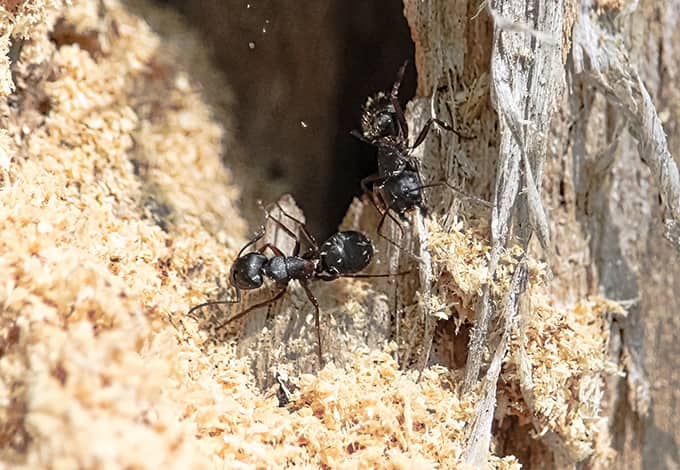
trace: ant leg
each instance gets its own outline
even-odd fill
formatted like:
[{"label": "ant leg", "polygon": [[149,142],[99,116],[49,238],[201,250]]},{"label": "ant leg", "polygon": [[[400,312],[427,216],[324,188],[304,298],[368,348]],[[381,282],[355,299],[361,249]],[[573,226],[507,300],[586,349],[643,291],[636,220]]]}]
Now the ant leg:
[{"label": "ant leg", "polygon": [[308,298],[313,305],[315,309],[315,321],[317,336],[317,350],[320,369],[323,365],[323,362],[321,340],[320,325],[320,309],[319,304],[316,298],[309,288],[308,283],[306,282],[300,282]]},{"label": "ant leg", "polygon": [[395,331],[395,337],[397,346],[395,350],[395,359],[398,365],[401,366],[400,362],[400,358],[401,322],[401,313],[399,310],[398,305],[399,287],[397,282],[395,282],[394,289],[394,303]]},{"label": "ant leg", "polygon": [[411,151],[416,148],[423,143],[428,134],[431,129],[432,124],[436,124],[437,126],[446,130],[452,132],[462,139],[467,140],[473,139],[473,137],[461,133],[449,124],[437,118],[429,118],[424,126],[421,130],[413,146],[410,147]]},{"label": "ant leg", "polygon": [[[423,143],[429,133],[431,129],[432,124],[436,122],[434,118],[429,118],[424,126],[419,133],[411,149],[415,149]],[[441,127],[447,130],[453,131],[452,127],[442,121],[443,125]],[[439,122],[436,123],[439,125]]]},{"label": "ant leg", "polygon": [[396,224],[400,231],[401,236],[402,240],[405,236],[405,232],[401,222],[396,218],[392,214],[390,210],[383,212],[379,210],[382,215],[381,219],[376,230],[379,236],[395,247],[401,251],[406,253],[414,259],[420,262],[421,258],[412,251],[405,246],[399,244],[393,240],[388,237],[387,235],[383,234],[381,230],[386,218],[388,217]]},{"label": "ant leg", "polygon": [[[421,201],[418,205],[419,208],[423,217],[426,217],[428,213],[428,208],[427,199],[425,193],[420,189],[421,197]],[[412,159],[412,162],[416,170],[416,174],[419,186],[421,187],[423,186],[421,166],[421,161],[418,159]]]},{"label": "ant leg", "polygon": [[237,255],[236,259],[240,258],[242,256],[246,249],[258,242],[259,240],[263,238],[265,234],[265,229],[263,225],[260,229],[250,241],[244,246],[242,248]]},{"label": "ant leg", "polygon": [[386,218],[389,217],[396,224],[400,231],[402,240],[405,236],[405,233],[400,221],[393,216],[388,209],[382,213],[382,216],[376,231],[379,236],[400,250],[404,250],[404,248],[396,242],[388,237],[387,235],[383,234],[381,230]]},{"label": "ant leg", "polygon": [[[382,215],[388,208],[380,191],[387,179],[387,177],[381,177],[376,174],[374,174],[361,180],[361,187],[365,194],[367,194],[373,206],[374,206],[378,213]],[[372,186],[368,186],[370,183]]]},{"label": "ant leg", "polygon": [[399,126],[400,133],[407,141],[408,137],[408,127],[403,110],[399,101],[398,96],[399,89],[403,78],[408,61],[405,61],[402,65],[398,72],[397,79],[393,85],[390,95],[390,101],[395,110],[395,112]]},{"label": "ant leg", "polygon": [[374,185],[380,185],[386,181],[387,177],[382,177],[376,174],[372,174],[362,179],[360,183],[363,192],[368,193],[372,193],[373,191]]},{"label": "ant leg", "polygon": [[277,247],[274,245],[270,243],[266,243],[266,244],[262,246],[262,248],[258,250],[260,253],[264,253],[264,251],[268,248],[273,252],[275,256],[285,256],[283,252]]},{"label": "ant leg", "polygon": [[[236,299],[231,300],[211,301],[206,302],[196,305],[189,310],[186,315],[191,317],[198,321],[194,315],[193,317],[193,312],[201,308],[212,305],[219,305],[224,304],[239,303],[241,300],[241,294],[239,289],[235,286],[236,294]],[[241,258],[243,254],[248,248],[256,243],[264,237],[265,233],[264,227],[261,227],[255,236],[245,245],[241,249],[237,255],[236,259]]]},{"label": "ant leg", "polygon": [[[405,231],[400,221],[394,217],[389,209],[384,202],[381,196],[374,191],[366,191],[370,196],[371,203],[379,214],[381,214],[381,218],[376,231],[379,236],[398,249],[401,250],[407,251],[406,248],[400,245],[386,235],[382,233],[382,228],[387,217],[389,217],[397,226],[400,232],[402,240],[405,236]],[[382,203],[384,208],[386,209],[380,208],[376,199]],[[366,179],[366,177],[362,182]]]},{"label": "ant leg", "polygon": [[351,132],[350,130],[350,135],[367,144],[375,147],[375,143],[368,139],[364,137],[362,133],[360,131],[356,130],[352,130]]},{"label": "ant leg", "polygon": [[466,140],[470,140],[474,137],[465,135],[460,132],[448,123],[435,117],[435,99],[437,90],[435,89],[431,97],[431,117],[429,118],[417,137],[411,149],[412,150],[416,148],[423,143],[429,132],[432,124],[436,124],[438,127],[454,133],[460,138]]},{"label": "ant leg", "polygon": [[303,234],[312,247],[316,250],[318,250],[318,244],[315,238],[309,231],[305,223],[295,217],[291,215],[282,207],[278,201],[275,204],[282,214],[300,226]]},{"label": "ant leg", "polygon": [[218,330],[235,321],[243,317],[250,312],[261,307],[265,306],[274,302],[283,296],[286,292],[286,288],[282,288],[276,295],[269,299],[265,301],[255,304],[251,306],[234,316],[229,318],[225,321],[216,327],[215,329]]}]

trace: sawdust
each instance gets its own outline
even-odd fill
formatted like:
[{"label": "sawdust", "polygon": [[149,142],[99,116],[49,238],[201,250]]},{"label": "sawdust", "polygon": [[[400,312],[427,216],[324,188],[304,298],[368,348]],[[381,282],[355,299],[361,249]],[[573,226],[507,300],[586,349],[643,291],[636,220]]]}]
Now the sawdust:
[{"label": "sawdust", "polygon": [[[292,378],[294,393],[290,404],[281,408],[274,390],[258,391],[246,360],[235,358],[233,342],[203,330],[183,315],[191,305],[225,293],[229,264],[245,239],[246,225],[239,215],[238,190],[222,161],[230,158],[228,142],[188,75],[175,66],[172,56],[143,21],[129,14],[117,1],[78,0],[67,6],[57,1],[24,2],[13,12],[3,11],[2,58],[16,38],[24,38],[17,63],[0,62],[3,123],[0,144],[0,463],[20,468],[270,468],[287,466],[345,468],[459,468],[477,396],[461,392],[462,371],[429,368],[417,382],[415,374],[402,371],[385,351],[358,351],[346,369],[329,365],[317,374]],[[526,353],[533,367],[534,408],[519,400],[507,412],[528,418],[537,413],[544,424],[582,453],[593,450],[602,420],[598,415],[603,374],[615,372],[604,358],[608,332],[603,329],[605,314],[616,308],[605,301],[589,300],[570,308],[552,305],[543,289],[542,267],[535,263],[530,267],[532,316],[526,329]],[[487,278],[489,244],[481,231],[460,224],[447,233],[430,224],[432,253],[439,276],[437,300],[448,317],[472,320],[472,309]],[[507,357],[500,394],[520,394],[515,362],[521,345],[518,332]],[[347,282],[338,294],[352,312],[362,309],[361,282]],[[508,288],[514,252],[503,256],[495,288],[499,294]],[[515,457],[490,455],[489,468],[519,468]]]},{"label": "sawdust", "polygon": [[[625,316],[626,312],[619,303],[597,297],[582,300],[571,306],[556,304],[550,296],[546,282],[546,266],[540,263],[530,262],[528,293],[531,313],[516,324],[504,365],[499,400],[505,404],[496,417],[518,416],[538,425],[537,434],[551,431],[562,438],[564,450],[574,461],[581,461],[595,452],[609,459],[613,452],[609,446],[606,421],[600,414],[605,375],[619,373],[617,365],[608,361],[606,356],[609,338],[608,320],[611,315]],[[489,280],[486,265],[491,247],[479,228],[465,227],[460,221],[445,233],[435,220],[429,224],[433,258],[440,271],[438,275],[438,310],[444,318],[454,318],[458,324],[474,317],[474,300],[481,295],[481,286]],[[513,259],[521,254],[519,247],[511,247],[502,257],[494,284],[495,297],[499,298],[508,290],[514,269]],[[531,367],[530,377],[524,378],[520,369],[524,354]],[[526,379],[531,382],[530,390],[520,391],[520,386]]]}]

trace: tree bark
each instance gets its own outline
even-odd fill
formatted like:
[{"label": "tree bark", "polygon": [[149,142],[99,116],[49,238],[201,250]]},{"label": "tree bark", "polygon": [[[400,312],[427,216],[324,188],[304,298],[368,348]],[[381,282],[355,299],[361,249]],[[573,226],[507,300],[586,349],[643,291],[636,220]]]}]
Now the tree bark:
[{"label": "tree bark", "polygon": [[[470,90],[477,81],[489,80],[493,107],[486,105],[470,124],[481,143],[466,148],[466,142],[461,143],[463,159],[439,151],[431,158],[449,168],[464,168],[464,161],[473,160],[479,171],[454,176],[482,198],[493,194],[496,207],[491,224],[492,242],[504,247],[509,227],[517,239],[525,241],[533,230],[540,242],[531,251],[547,260],[554,276],[549,284],[555,299],[567,301],[596,293],[628,304],[628,317],[611,321],[610,355],[626,372],[626,377],[609,376],[603,411],[609,419],[617,468],[673,468],[679,465],[677,424],[672,403],[678,391],[673,373],[677,346],[670,338],[678,303],[673,293],[678,287],[678,250],[663,237],[664,219],[678,220],[678,172],[672,156],[678,154],[677,109],[669,104],[677,99],[678,90],[673,79],[678,56],[677,1],[661,5],[650,2],[566,2],[544,7],[540,2],[494,1],[476,13],[477,4],[405,1],[405,10],[416,46],[419,95],[425,97],[444,82],[454,90]],[[469,351],[466,384],[475,383],[481,362],[480,350],[489,345],[485,326],[490,315],[481,303]],[[544,468],[551,458],[538,448],[534,451],[522,449],[528,468]],[[427,100],[414,100],[413,108],[426,108]],[[514,438],[498,434],[493,437],[504,442]],[[593,456],[585,463],[596,468],[598,461]],[[450,95],[444,94],[451,109],[456,106]],[[554,465],[564,461],[554,452]]]},{"label": "tree bark", "polygon": [[[481,7],[476,2],[404,1],[404,11],[414,43],[418,79],[416,96],[408,105],[408,124],[414,134],[433,112],[473,138],[464,140],[445,132],[427,140],[417,152],[426,182],[447,181],[464,193],[494,203],[493,211],[468,203],[456,193],[443,191],[429,195],[430,212],[443,218],[445,230],[460,216],[488,218],[491,247],[489,270],[493,273],[509,243],[527,247],[530,254],[546,261],[552,276],[547,285],[554,302],[569,304],[599,294],[626,305],[627,317],[610,317],[609,357],[626,375],[606,375],[605,398],[600,412],[607,417],[618,468],[658,468],[680,466],[674,409],[677,381],[671,373],[676,346],[671,333],[677,301],[673,293],[678,284],[678,249],[664,238],[664,222],[670,229],[678,218],[678,174],[672,155],[678,154],[678,108],[670,105],[677,100],[677,1],[664,4],[565,0],[548,5],[529,1],[496,0]],[[324,333],[328,357],[342,364],[357,345],[377,346],[391,339],[403,340],[396,353],[402,364],[421,367],[434,339],[433,361],[465,372],[464,384],[469,391],[483,381],[486,393],[465,455],[469,463],[482,464],[492,441],[507,454],[515,454],[527,468],[573,465],[581,460],[594,469],[607,460],[597,453],[569,454],[559,436],[548,433],[541,439],[517,438],[531,428],[542,433],[538,422],[528,426],[509,419],[492,431],[491,425],[497,417],[495,385],[501,370],[491,356],[503,357],[508,338],[488,334],[517,316],[521,325],[532,312],[520,290],[522,273],[517,271],[516,292],[499,304],[486,285],[478,298],[475,321],[452,331],[450,323],[439,323],[435,332],[426,307],[402,319],[393,307],[424,298],[432,287],[428,268],[398,281],[376,281],[371,292],[387,294],[376,305],[364,305],[372,336],[365,336],[363,320]],[[362,229],[375,237],[382,265],[372,271],[417,269],[412,257],[380,239],[374,231],[378,220],[366,200],[352,205],[344,226]],[[288,356],[301,370],[314,371],[313,336],[302,321],[295,329],[269,324],[267,331],[280,331],[271,344],[287,344]],[[256,358],[256,377],[267,377],[261,385],[270,384],[274,376],[264,372],[281,363],[282,355],[266,355],[256,346]],[[428,252],[427,232],[415,232],[401,241],[419,256]],[[296,294],[268,321],[298,315],[301,298]],[[320,297],[330,319],[347,313],[335,308],[324,285]],[[526,364],[523,392],[526,403],[531,403],[531,364]],[[400,238],[399,230],[388,222],[388,237]],[[419,325],[404,339],[404,325]],[[292,342],[303,350],[290,355]],[[303,342],[292,341],[304,329]],[[250,323],[249,335],[257,333]]]}]

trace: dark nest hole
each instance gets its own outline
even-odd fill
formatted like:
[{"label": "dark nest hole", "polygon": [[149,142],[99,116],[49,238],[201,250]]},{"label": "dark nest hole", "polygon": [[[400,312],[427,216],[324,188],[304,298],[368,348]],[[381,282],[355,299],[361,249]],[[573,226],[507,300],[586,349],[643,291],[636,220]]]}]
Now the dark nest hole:
[{"label": "dark nest hole", "polygon": [[359,126],[361,108],[367,97],[379,90],[389,89],[401,64],[407,59],[411,62],[401,91],[402,101],[413,97],[415,87],[414,48],[401,2],[365,2],[360,0],[291,2],[231,0],[227,1],[201,0],[190,2],[179,0],[157,0],[176,9],[200,32],[211,49],[215,64],[224,74],[234,93],[235,101],[232,113],[236,123],[236,138],[243,149],[247,183],[242,181],[244,214],[254,227],[262,223],[261,214],[252,212],[254,199],[261,198],[266,203],[277,199],[282,192],[291,192],[304,211],[310,226],[321,239],[334,232],[353,197],[360,195],[360,180],[375,171],[375,150],[356,140],[348,133]]}]

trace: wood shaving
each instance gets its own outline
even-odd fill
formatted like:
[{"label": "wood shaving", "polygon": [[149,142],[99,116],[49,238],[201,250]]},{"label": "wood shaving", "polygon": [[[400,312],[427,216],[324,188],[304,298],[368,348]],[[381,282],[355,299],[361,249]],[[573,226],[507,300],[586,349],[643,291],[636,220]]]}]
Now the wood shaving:
[{"label": "wood shaving", "polygon": [[[626,311],[620,303],[601,298],[585,299],[572,306],[554,304],[546,285],[546,266],[528,259],[528,312],[515,328],[503,365],[500,395],[507,395],[508,404],[496,419],[501,419],[503,414],[518,416],[530,421],[536,418],[537,436],[549,430],[562,438],[564,449],[573,461],[581,461],[602,446],[602,442],[608,440],[600,434],[607,431],[606,420],[600,414],[605,375],[619,373],[617,366],[607,360],[607,347],[609,338],[608,319],[611,315],[625,315]],[[481,284],[489,282],[486,262],[490,251],[490,244],[480,231],[457,222],[449,233],[443,232],[435,220],[429,224],[431,246],[435,265],[441,267],[436,290],[439,294],[439,305],[451,305],[453,314],[469,321],[473,318],[473,304],[481,295]],[[493,285],[494,298],[501,299],[510,288],[514,270],[513,259],[522,253],[514,246],[501,257],[496,280]],[[527,381],[520,372],[523,359],[530,367],[531,396],[528,400],[518,388]]]},{"label": "wood shaving", "polygon": [[[316,375],[289,376],[293,394],[287,407],[280,407],[275,388],[259,391],[247,360],[236,358],[231,332],[206,331],[184,314],[192,304],[227,295],[229,265],[246,237],[246,225],[239,215],[238,190],[222,161],[232,158],[227,140],[188,75],[177,68],[158,36],[116,1],[73,0],[68,6],[56,1],[23,2],[12,11],[2,10],[3,24],[11,26],[0,34],[0,49],[6,58],[12,37],[25,39],[16,63],[0,62],[0,87],[3,125],[0,138],[0,360],[0,464],[14,468],[401,468],[464,468],[463,457],[481,388],[463,394],[463,371],[434,366],[424,370],[418,382],[415,373],[401,371],[390,353],[394,346],[355,351],[346,367],[327,366]],[[536,416],[543,427],[561,437],[568,453],[578,457],[592,452],[610,456],[600,410],[602,374],[618,372],[603,356],[609,333],[603,328],[605,315],[617,311],[616,304],[600,299],[585,300],[572,307],[553,306],[543,284],[544,266],[528,259],[530,312],[523,344],[514,322],[497,394],[517,398],[505,413],[529,420]],[[430,302],[448,315],[470,320],[484,284],[489,282],[490,245],[484,228],[458,223],[446,234],[434,222],[428,226],[436,282]],[[349,312],[362,313],[366,301],[373,300],[362,282],[345,281],[323,288]],[[489,291],[494,297],[508,294],[519,249],[511,247],[498,254],[497,280]],[[532,401],[522,395],[518,362],[522,348],[531,367]],[[488,454],[487,468],[519,469],[516,457]],[[52,35],[58,23],[62,35]]]}]

